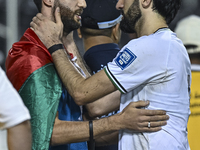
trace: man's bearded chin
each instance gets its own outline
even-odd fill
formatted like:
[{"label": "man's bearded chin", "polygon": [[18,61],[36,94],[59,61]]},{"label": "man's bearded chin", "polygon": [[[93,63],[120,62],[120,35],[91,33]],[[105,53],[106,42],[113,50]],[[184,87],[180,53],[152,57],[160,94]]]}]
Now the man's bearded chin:
[{"label": "man's bearded chin", "polygon": [[63,32],[64,34],[68,34],[72,31],[78,29],[80,27],[80,23],[76,22],[73,18],[71,19],[67,18],[69,17],[63,16],[62,15],[61,19],[63,23],[64,29],[63,27]]},{"label": "man's bearded chin", "polygon": [[70,33],[70,32],[79,28],[80,27],[80,23],[76,22],[74,19],[75,13],[68,8],[62,6],[57,3],[58,4],[54,6],[53,11],[52,9],[52,14],[54,18],[53,18],[55,22],[55,11],[57,7],[58,6],[60,9],[61,19],[63,23],[63,31],[64,35],[66,35]]},{"label": "man's bearded chin", "polygon": [[68,8],[60,6],[61,19],[63,23],[64,27],[63,30],[64,34],[68,34],[72,31],[78,29],[80,27],[80,23],[75,21],[74,18],[76,12],[71,11],[70,8]]},{"label": "man's bearded chin", "polygon": [[141,11],[139,7],[139,0],[135,0],[131,6],[130,7],[127,13],[125,15],[123,9],[122,12],[123,17],[122,21],[120,23],[120,28],[123,32],[128,33],[136,33],[135,26],[138,21],[141,17],[142,16]]},{"label": "man's bearded chin", "polygon": [[130,24],[125,17],[124,17],[120,23],[120,28],[123,32],[128,33],[136,33],[135,28],[134,30],[134,26],[132,27],[131,28]]}]

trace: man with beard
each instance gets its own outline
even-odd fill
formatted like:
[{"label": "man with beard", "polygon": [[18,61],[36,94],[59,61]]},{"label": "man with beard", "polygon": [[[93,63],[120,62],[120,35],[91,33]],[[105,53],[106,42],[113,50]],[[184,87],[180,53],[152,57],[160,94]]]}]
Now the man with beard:
[{"label": "man with beard", "polygon": [[[31,116],[31,123],[33,139],[32,149],[37,150],[45,150],[49,149],[49,145],[60,145],[50,147],[50,149],[69,150],[75,150],[73,149],[83,150],[87,149],[86,142],[81,142],[89,140],[90,136],[92,141],[93,129],[92,122],[87,121],[83,122],[81,116],[81,109],[74,101],[62,84],[54,67],[52,58],[47,49],[37,36],[33,30],[29,28],[26,31],[19,42],[14,43],[9,52],[6,62],[7,75],[10,80],[19,93],[30,112]],[[123,112],[118,115],[103,119],[96,120],[94,123],[94,130],[95,138],[100,137],[105,134],[109,134],[113,131],[117,131],[121,129],[131,129],[139,131],[156,131],[160,130],[160,126],[165,125],[168,118],[164,111],[153,111],[136,109],[136,107],[144,107],[148,105],[148,102],[141,101],[136,103],[131,103]],[[82,65],[81,59],[76,59],[79,55],[74,42],[72,30],[77,29],[80,25],[81,14],[86,5],[84,0],[38,0],[34,0],[34,1],[40,12],[50,20],[55,21],[54,12],[55,14],[56,7],[60,7],[60,11],[64,25],[63,34],[61,37],[63,44],[67,50],[64,55],[70,57],[70,59],[82,76],[88,77],[89,75],[86,70]],[[161,120],[161,122],[155,123],[150,130],[141,124],[149,120],[153,120],[157,121]],[[83,70],[77,65],[78,63],[83,69]],[[74,143],[72,144],[66,144],[68,143]]]},{"label": "man with beard", "polygon": [[[119,0],[116,7],[122,10],[124,18],[121,23],[121,30],[129,32],[136,32],[139,38],[131,41],[123,47],[114,60],[110,63],[101,71],[86,79],[81,76],[72,66],[69,59],[65,56],[62,48],[54,46],[63,43],[59,37],[62,32],[62,23],[60,19],[60,13],[56,11],[56,23],[46,19],[43,15],[39,14],[35,17],[31,25],[36,33],[40,38],[52,54],[52,57],[57,70],[64,84],[75,101],[81,105],[87,103],[92,102],[101,97],[119,89],[122,93],[120,107],[121,112],[131,102],[141,100],[150,100],[150,105],[144,109],[165,109],[170,117],[167,124],[160,131],[153,133],[145,132],[137,133],[127,130],[121,130],[119,134],[119,150],[142,150],[146,149],[153,150],[190,150],[187,137],[187,123],[190,112],[189,107],[191,74],[190,61],[186,50],[182,43],[168,27],[168,24],[172,21],[180,7],[181,0]],[[142,124],[149,129],[156,123],[150,120]],[[45,32],[50,29],[55,29],[55,31]],[[97,135],[94,129],[94,137]],[[48,28],[44,27],[48,24]]]},{"label": "man with beard", "polygon": [[[8,56],[6,60],[6,67],[7,75],[10,80],[19,93],[30,112],[31,116],[31,120],[32,132],[33,138],[32,149],[36,150],[40,150],[48,149],[51,140],[52,145],[61,144],[66,144],[58,147],[51,147],[51,149],[80,149],[84,150],[88,148],[85,142],[73,144],[67,144],[66,143],[85,141],[83,140],[74,139],[74,133],[69,132],[69,130],[72,131],[72,127],[76,124],[72,122],[64,124],[59,120],[77,121],[82,120],[81,115],[81,111],[79,106],[75,104],[73,100],[66,90],[62,85],[54,67],[51,56],[44,45],[39,39],[35,33],[29,28],[26,31],[22,37],[19,42],[14,43],[12,47],[9,52]],[[86,6],[84,0],[68,1],[61,3],[59,1],[55,1],[38,0],[34,0],[35,3],[39,11],[46,15],[50,20],[55,20],[54,15],[55,9],[58,5],[61,9],[63,22],[66,26],[64,29],[64,33],[68,33],[72,30],[76,29],[80,26],[79,23],[79,17]],[[70,38],[73,38],[73,32],[69,36],[63,35],[63,40],[67,43],[65,48],[75,47],[75,43],[71,42]],[[65,126],[65,131],[69,137],[67,140],[61,139],[65,141],[59,141],[56,136],[60,129],[64,132],[63,126]],[[70,51],[69,53],[73,53],[73,55],[78,57],[78,53]],[[68,7],[72,7],[74,9],[69,9]],[[82,64],[77,61],[81,60],[79,59],[76,61],[80,64]],[[76,9],[74,5],[78,5]]]}]

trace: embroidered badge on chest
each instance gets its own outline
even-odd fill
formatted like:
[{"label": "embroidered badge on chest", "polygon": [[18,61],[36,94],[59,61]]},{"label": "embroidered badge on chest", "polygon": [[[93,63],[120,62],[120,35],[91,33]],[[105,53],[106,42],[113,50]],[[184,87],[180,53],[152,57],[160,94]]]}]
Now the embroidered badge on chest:
[{"label": "embroidered badge on chest", "polygon": [[125,49],[121,52],[120,53],[115,60],[115,63],[123,70],[129,66],[137,57],[136,55],[127,48]]}]

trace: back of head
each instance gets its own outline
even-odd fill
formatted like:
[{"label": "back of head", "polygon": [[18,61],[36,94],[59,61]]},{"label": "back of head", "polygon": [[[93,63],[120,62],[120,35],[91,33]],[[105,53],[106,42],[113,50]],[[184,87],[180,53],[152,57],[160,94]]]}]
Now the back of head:
[{"label": "back of head", "polygon": [[39,12],[41,12],[42,4],[42,0],[34,0],[35,5],[36,5]]},{"label": "back of head", "polygon": [[153,0],[153,10],[159,13],[165,20],[167,24],[170,24],[172,20],[173,20],[177,13],[181,5],[181,0]]},{"label": "back of head", "polygon": [[176,28],[175,27],[175,32],[177,35],[177,37],[181,39],[183,43],[186,47],[189,54],[195,54],[200,53],[200,17],[195,15],[191,15],[189,16],[184,18],[178,22]]},{"label": "back of head", "polygon": [[110,28],[114,26],[121,21],[122,16],[121,15],[120,11],[116,9],[116,4],[118,0],[86,0],[87,6],[84,10],[82,15],[81,24],[82,27],[93,29],[105,29]]}]

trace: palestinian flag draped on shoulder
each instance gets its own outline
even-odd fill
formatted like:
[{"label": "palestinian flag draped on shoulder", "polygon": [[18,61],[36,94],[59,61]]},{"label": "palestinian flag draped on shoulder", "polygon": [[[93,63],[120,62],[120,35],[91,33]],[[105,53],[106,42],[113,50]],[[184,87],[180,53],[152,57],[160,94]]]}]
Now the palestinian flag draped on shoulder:
[{"label": "palestinian flag draped on shoulder", "polygon": [[50,54],[46,48],[33,31],[29,27],[26,31],[20,41],[13,44],[13,45],[9,52],[8,56],[6,60],[6,72],[8,77],[16,89],[19,93],[28,109],[31,115],[31,122],[33,142],[32,146],[32,150],[48,150],[49,146],[54,123],[57,110],[62,91],[62,87],[61,82],[56,71]]}]

